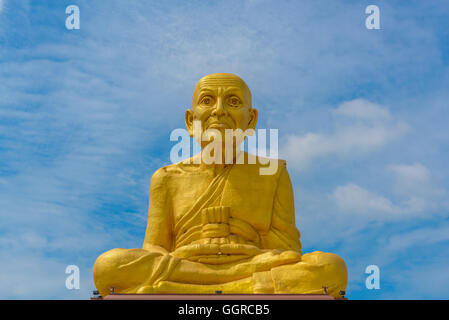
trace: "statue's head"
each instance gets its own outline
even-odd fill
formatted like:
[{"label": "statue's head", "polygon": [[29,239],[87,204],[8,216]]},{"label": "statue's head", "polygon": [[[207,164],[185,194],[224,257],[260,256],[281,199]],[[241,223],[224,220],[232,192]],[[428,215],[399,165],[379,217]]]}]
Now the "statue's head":
[{"label": "statue's head", "polygon": [[228,73],[214,73],[206,76],[199,80],[195,88],[192,99],[192,109],[188,109],[185,114],[185,120],[188,131],[192,137],[194,133],[194,121],[199,121],[201,124],[201,133],[208,129],[215,129],[223,132],[227,129],[240,129],[244,131],[248,129],[255,129],[258,117],[258,113],[256,109],[252,108],[252,99],[250,90],[244,81],[236,75]]}]

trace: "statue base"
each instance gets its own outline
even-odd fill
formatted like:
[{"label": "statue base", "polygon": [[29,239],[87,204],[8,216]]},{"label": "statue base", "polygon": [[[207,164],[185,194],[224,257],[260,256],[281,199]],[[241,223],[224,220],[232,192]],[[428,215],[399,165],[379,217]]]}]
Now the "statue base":
[{"label": "statue base", "polygon": [[216,300],[236,300],[240,301],[245,300],[340,300],[346,298],[337,299],[329,295],[323,294],[111,294],[103,298],[91,298],[91,300]]}]

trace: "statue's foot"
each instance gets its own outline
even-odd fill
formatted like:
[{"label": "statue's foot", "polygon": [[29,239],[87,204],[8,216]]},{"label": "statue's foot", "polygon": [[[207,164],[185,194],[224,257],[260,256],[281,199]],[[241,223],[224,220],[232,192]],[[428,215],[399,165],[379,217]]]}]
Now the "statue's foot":
[{"label": "statue's foot", "polygon": [[347,268],[345,263],[342,258],[334,254],[317,251],[303,255],[301,261],[295,264],[282,266],[274,268],[271,271],[275,288],[275,293],[289,293],[312,294],[321,294],[326,293],[337,298],[341,297],[340,291],[345,291],[347,283]]}]

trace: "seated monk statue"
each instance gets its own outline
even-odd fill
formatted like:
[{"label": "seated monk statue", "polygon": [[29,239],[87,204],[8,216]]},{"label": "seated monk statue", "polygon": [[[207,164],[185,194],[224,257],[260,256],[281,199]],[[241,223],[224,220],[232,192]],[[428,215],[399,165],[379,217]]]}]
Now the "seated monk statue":
[{"label": "seated monk statue", "polygon": [[[158,169],[151,178],[147,229],[142,249],[130,249],[116,248],[104,253],[96,260],[93,271],[94,282],[101,295],[106,297],[112,289],[116,293],[164,294],[169,293],[212,294],[216,292],[246,294],[322,294],[326,292],[335,297],[341,297],[340,292],[345,291],[347,282],[347,269],[344,261],[338,255],[318,251],[305,254],[301,252],[300,234],[295,224],[295,214],[293,190],[284,160],[257,157],[241,150],[241,142],[245,139],[232,139],[232,143],[223,143],[224,148],[232,148],[233,153],[213,151],[210,155],[219,160],[226,154],[232,154],[231,161],[206,161],[205,148],[217,138],[200,139],[201,152],[191,158]],[[251,92],[245,82],[236,75],[223,73],[204,76],[197,84],[193,93],[192,108],[185,112],[185,120],[189,135],[197,138],[209,129],[223,133],[228,129],[246,131],[256,128],[258,113],[252,106]],[[271,174],[260,173],[267,160],[277,163],[276,170]]]}]

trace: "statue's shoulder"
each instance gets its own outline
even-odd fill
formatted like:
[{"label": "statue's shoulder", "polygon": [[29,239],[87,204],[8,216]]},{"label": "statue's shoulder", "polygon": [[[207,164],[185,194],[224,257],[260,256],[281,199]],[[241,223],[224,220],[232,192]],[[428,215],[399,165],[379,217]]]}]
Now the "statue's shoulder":
[{"label": "statue's shoulder", "polygon": [[158,179],[158,180],[167,178],[168,177],[171,175],[178,173],[179,173],[183,170],[181,169],[178,163],[174,163],[176,164],[172,164],[165,166],[161,167],[154,172],[152,179]]},{"label": "statue's shoulder", "polygon": [[163,181],[172,176],[176,176],[192,170],[196,168],[200,165],[192,164],[192,161],[188,161],[191,159],[186,159],[186,160],[176,163],[165,166],[162,167],[155,171],[153,175],[152,180],[161,180]]}]

